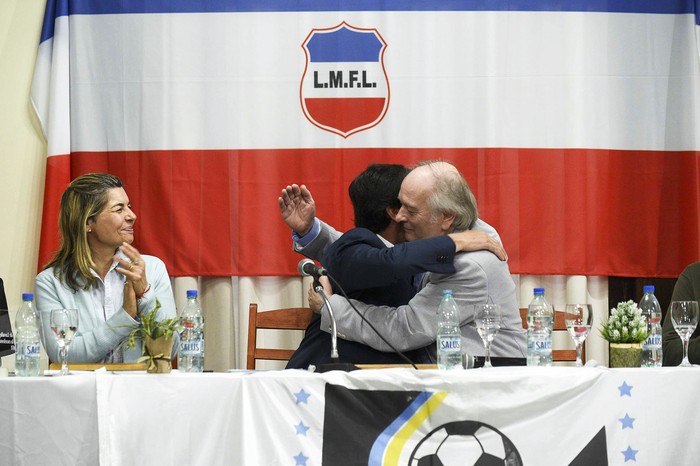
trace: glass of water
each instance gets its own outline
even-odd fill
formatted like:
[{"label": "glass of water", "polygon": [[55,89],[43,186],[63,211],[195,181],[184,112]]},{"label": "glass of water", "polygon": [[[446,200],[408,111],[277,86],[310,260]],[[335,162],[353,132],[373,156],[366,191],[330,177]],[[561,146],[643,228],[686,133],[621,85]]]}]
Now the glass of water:
[{"label": "glass of water", "polygon": [[475,306],[475,320],[476,328],[484,344],[486,353],[485,356],[484,368],[492,367],[490,356],[491,345],[496,335],[501,327],[501,306],[498,304],[480,304]]},{"label": "glass of water", "polygon": [[689,362],[688,355],[688,348],[690,336],[693,334],[698,324],[699,310],[697,301],[672,301],[670,308],[672,321],[674,328],[683,342],[683,359],[680,366],[685,367],[690,367],[693,365]]},{"label": "glass of water", "polygon": [[583,345],[591,329],[593,317],[592,314],[592,306],[588,304],[566,304],[564,317],[567,330],[576,345],[576,367],[583,367],[582,358],[582,351]]},{"label": "glass of water", "polygon": [[60,350],[61,366],[60,375],[69,375],[67,360],[67,354],[69,346],[73,339],[78,327],[78,309],[52,309],[50,317],[50,324]]}]

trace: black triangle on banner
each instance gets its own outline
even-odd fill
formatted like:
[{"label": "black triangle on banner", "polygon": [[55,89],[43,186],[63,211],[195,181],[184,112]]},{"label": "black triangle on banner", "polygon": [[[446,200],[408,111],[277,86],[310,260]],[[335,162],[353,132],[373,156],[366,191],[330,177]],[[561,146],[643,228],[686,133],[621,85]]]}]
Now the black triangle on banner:
[{"label": "black triangle on banner", "polygon": [[608,465],[607,451],[606,432],[604,426],[581,451],[573,461],[568,466],[590,466],[588,465],[604,466]]},{"label": "black triangle on banner", "polygon": [[338,466],[360,465],[367,466],[371,449],[376,439],[416,398],[420,392],[414,391],[353,390],[337,385],[327,384],[325,390],[325,401],[322,458],[322,464]]}]

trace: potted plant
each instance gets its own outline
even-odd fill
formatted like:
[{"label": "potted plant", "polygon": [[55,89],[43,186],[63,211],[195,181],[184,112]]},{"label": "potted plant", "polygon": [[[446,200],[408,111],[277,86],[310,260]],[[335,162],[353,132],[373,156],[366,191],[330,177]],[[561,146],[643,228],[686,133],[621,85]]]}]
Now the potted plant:
[{"label": "potted plant", "polygon": [[156,300],[156,306],[152,311],[141,313],[141,326],[134,326],[130,333],[126,344],[126,348],[135,348],[136,338],[142,339],[142,352],[143,356],[138,359],[138,362],[148,361],[147,366],[147,372],[152,373],[169,373],[171,370],[171,356],[174,340],[173,336],[175,332],[179,332],[182,328],[179,317],[165,319],[158,321],[156,318],[158,311],[161,306],[158,300]]},{"label": "potted plant", "polygon": [[607,321],[603,323],[600,329],[601,336],[610,343],[610,367],[641,367],[641,359],[642,343],[647,337],[647,325],[645,317],[641,316],[641,311],[633,300],[618,303],[617,307],[611,309],[611,314]]}]

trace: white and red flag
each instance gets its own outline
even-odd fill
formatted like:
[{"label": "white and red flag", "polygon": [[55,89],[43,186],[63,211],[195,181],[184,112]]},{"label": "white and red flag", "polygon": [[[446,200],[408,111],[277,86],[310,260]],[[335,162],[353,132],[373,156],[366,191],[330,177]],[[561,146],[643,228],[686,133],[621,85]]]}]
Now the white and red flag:
[{"label": "white and red flag", "polygon": [[85,172],[110,172],[122,178],[138,216],[137,247],[164,259],[172,275],[292,275],[297,261],[275,201],[283,185],[304,182],[313,192],[320,216],[340,229],[352,227],[352,212],[346,192],[349,182],[371,162],[412,164],[423,159],[451,160],[464,174],[478,199],[480,216],[500,231],[513,273],[645,276],[674,276],[700,256],[700,165],[700,65],[695,1],[642,2],[587,0],[457,0],[448,2],[323,0],[283,1],[49,0],[34,78],[32,98],[49,143],[40,260],[43,265],[57,247],[58,198],[71,179]]}]

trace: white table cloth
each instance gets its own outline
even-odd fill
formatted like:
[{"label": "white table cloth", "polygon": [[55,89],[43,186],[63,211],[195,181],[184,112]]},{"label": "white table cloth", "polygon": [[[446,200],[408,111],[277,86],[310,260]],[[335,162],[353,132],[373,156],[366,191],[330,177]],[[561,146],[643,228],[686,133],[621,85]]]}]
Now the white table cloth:
[{"label": "white table cloth", "polygon": [[[370,370],[342,373],[312,374],[301,371],[285,371],[159,375],[101,372],[32,379],[0,378],[0,456],[2,464],[96,464],[111,465],[165,464],[231,464],[274,465],[363,464],[408,465],[431,453],[449,459],[452,447],[463,461],[477,454],[509,455],[521,464],[542,465],[593,464],[693,464],[700,456],[700,406],[695,400],[700,381],[699,368],[622,369],[557,367],[553,368],[516,367],[447,372],[400,369]],[[479,428],[475,435],[460,435],[458,430]],[[445,442],[434,441],[452,431]]]}]

